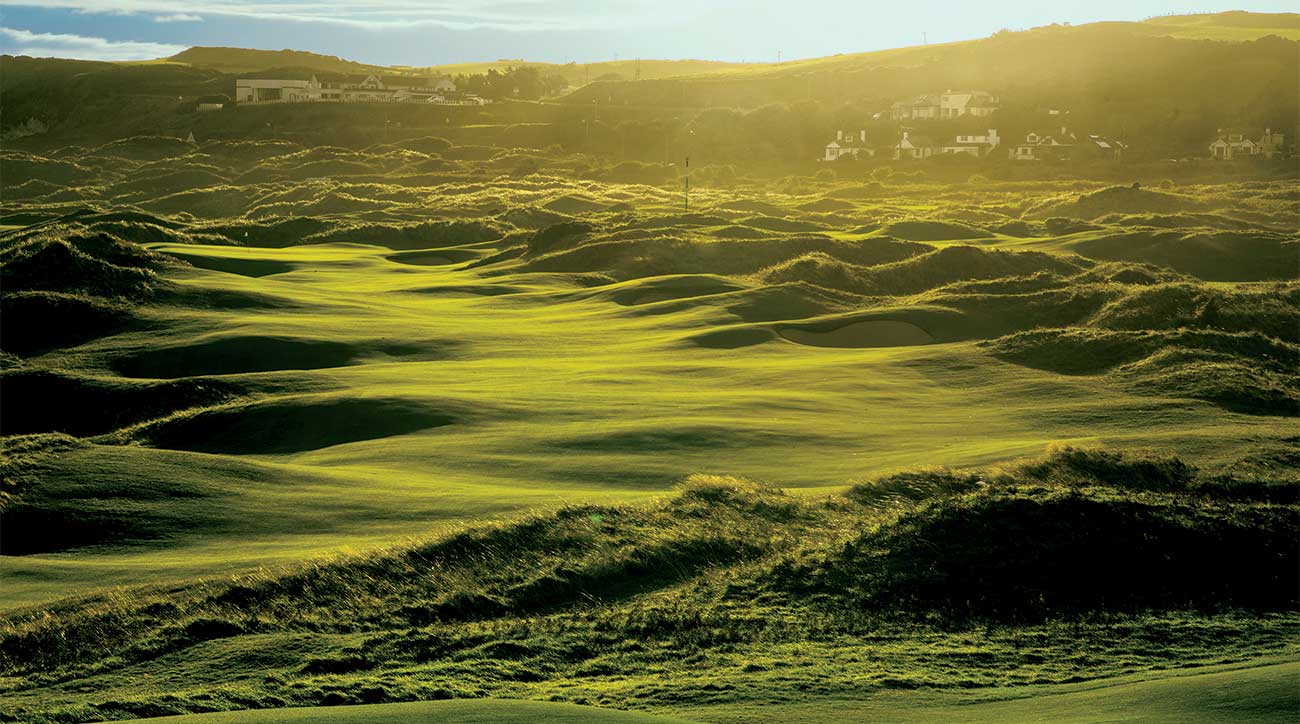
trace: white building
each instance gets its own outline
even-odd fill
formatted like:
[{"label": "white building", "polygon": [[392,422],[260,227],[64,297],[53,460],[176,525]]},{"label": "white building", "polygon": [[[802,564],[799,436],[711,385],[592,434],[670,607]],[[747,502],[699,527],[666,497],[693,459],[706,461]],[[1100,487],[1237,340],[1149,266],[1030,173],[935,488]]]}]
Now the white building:
[{"label": "white building", "polygon": [[1012,147],[1009,151],[1010,159],[1026,161],[1056,159],[1063,159],[1069,157],[1078,139],[1076,135],[1065,127],[1061,127],[1057,132],[1049,132],[1031,131],[1026,134],[1024,141]]},{"label": "white building", "polygon": [[1284,152],[1284,134],[1272,132],[1271,129],[1265,129],[1263,136],[1257,141],[1247,137],[1241,131],[1219,129],[1216,140],[1208,146],[1213,159],[1228,160],[1241,157],[1261,157],[1271,158]]},{"label": "white building", "polygon": [[1000,106],[1000,99],[985,91],[957,91],[949,90],[940,95],[928,94],[917,96],[907,101],[900,101],[891,105],[890,117],[895,120],[907,120],[950,119],[965,116],[988,117]]},{"label": "white building", "polygon": [[447,104],[461,104],[446,99],[444,94],[456,91],[456,85],[447,77],[429,78],[393,77],[388,80],[372,74],[358,81],[335,82],[331,81],[321,82],[314,76],[309,80],[267,79],[240,79],[236,81],[236,101],[243,104],[318,102],[391,102],[402,103],[431,102]]},{"label": "white building", "polygon": [[235,98],[237,102],[248,104],[295,102],[306,102],[320,99],[321,86],[314,77],[310,80],[264,79],[237,79]]},{"label": "white building", "polygon": [[1012,147],[1009,151],[1010,158],[1014,160],[1030,161],[1043,160],[1101,160],[1120,161],[1128,147],[1126,143],[1113,138],[1095,134],[1079,135],[1063,126],[1059,130],[1047,132],[1041,131],[1032,131],[1026,134],[1024,141]]},{"label": "white building", "polygon": [[920,95],[909,100],[896,102],[891,106],[890,117],[895,120],[934,119],[939,118],[940,108],[939,99],[932,95]]},{"label": "white building", "polygon": [[867,136],[865,130],[860,130],[856,133],[849,131],[837,131],[835,140],[828,144],[825,149],[822,161],[834,161],[846,156],[851,156],[855,159],[865,157],[869,158],[875,156],[875,149],[867,145]]},{"label": "white building", "polygon": [[999,106],[999,99],[989,93],[982,91],[955,91],[949,90],[939,96],[939,118],[944,119],[954,118],[967,115],[979,117],[986,117],[992,114]]},{"label": "white building", "polygon": [[910,134],[910,131],[904,130],[900,140],[894,147],[893,158],[898,159],[922,159],[931,157],[935,154],[936,145],[930,137]]},{"label": "white building", "polygon": [[996,129],[988,129],[986,133],[981,134],[957,135],[953,140],[941,145],[939,152],[946,154],[965,154],[977,157],[983,157],[988,155],[999,145],[1001,140]]}]

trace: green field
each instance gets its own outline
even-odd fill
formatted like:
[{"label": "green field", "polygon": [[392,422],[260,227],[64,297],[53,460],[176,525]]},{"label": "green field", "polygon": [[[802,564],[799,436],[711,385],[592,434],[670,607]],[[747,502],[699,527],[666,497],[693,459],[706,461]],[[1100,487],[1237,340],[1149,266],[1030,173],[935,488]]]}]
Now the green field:
[{"label": "green field", "polygon": [[425,702],[421,703],[194,715],[144,720],[159,723],[202,724],[289,722],[316,724],[417,721],[444,724],[504,724],[517,721],[641,723],[648,724],[695,721],[730,722],[770,721],[775,714],[785,721],[832,722],[849,720],[899,724],[945,721],[963,724],[1006,724],[1118,722],[1144,722],[1150,724],[1190,724],[1231,721],[1288,722],[1296,709],[1295,682],[1300,672],[1300,664],[1283,663],[1246,668],[1228,667],[1205,673],[1185,673],[1147,680],[1107,682],[1103,685],[1076,685],[999,700],[948,695],[877,696],[865,701],[828,702],[811,706],[707,707],[688,712],[685,718],[620,712],[567,705],[495,700]]},{"label": "green field", "polygon": [[445,701],[361,706],[348,706],[325,709],[316,708],[192,715],[143,720],[184,724],[190,722],[220,724],[224,722],[303,722],[308,724],[342,722],[361,724],[368,722],[434,722],[450,724],[501,724],[542,721],[566,724],[604,723],[615,724],[686,724],[687,720],[671,717],[563,704],[501,700],[473,700],[469,701]]},{"label": "green field", "polygon": [[[44,602],[76,591],[80,580],[96,586],[183,579],[209,571],[285,563],[337,551],[362,551],[459,523],[574,502],[622,503],[659,497],[692,472],[737,475],[809,494],[823,494],[894,470],[933,465],[967,468],[1039,453],[1051,444],[1163,449],[1210,466],[1227,466],[1261,449],[1284,448],[1295,429],[1270,415],[1246,414],[1182,395],[1160,395],[1100,378],[1010,364],[983,349],[979,339],[1035,325],[1032,320],[990,315],[981,305],[1089,316],[1093,308],[1133,306],[1128,296],[1154,290],[1109,282],[1057,296],[1036,291],[995,297],[924,290],[930,279],[907,282],[922,290],[853,309],[854,265],[815,253],[796,263],[815,273],[843,274],[842,291],[740,275],[703,275],[708,260],[684,260],[674,273],[589,284],[589,261],[564,250],[521,265],[518,259],[474,266],[505,247],[493,241],[411,252],[352,242],[271,248],[152,243],[151,250],[189,263],[166,272],[172,303],[139,307],[140,330],[41,355],[32,367],[59,371],[68,386],[146,391],[156,381],[214,378],[231,386],[229,402],[117,428],[109,420],[86,431],[98,434],[49,463],[45,484],[67,513],[104,504],[102,486],[128,470],[141,491],[183,486],[186,499],[143,504],[139,545],[68,554],[57,549],[4,560],[9,606]],[[1048,239],[992,238],[932,243],[988,259],[987,276],[1015,272],[989,248],[1085,250],[1110,236],[1094,231]],[[1266,241],[1242,237],[1241,243],[1261,246],[1249,259],[1205,263],[1218,272],[1250,279],[1279,270]],[[889,241],[876,234],[843,236],[841,255],[880,244],[881,252],[944,263],[917,242]],[[808,244],[778,232],[738,244],[780,255]],[[29,431],[64,430],[81,411],[64,407]],[[1250,281],[1223,287],[1228,299],[1271,289],[1272,282]],[[922,236],[967,234],[970,226],[917,227]],[[1024,271],[1052,268],[1054,256],[1029,256]],[[703,204],[726,207],[732,194],[709,194]],[[1163,290],[1184,296],[1175,276]],[[784,261],[779,273],[809,273]],[[32,414],[11,402],[7,415]],[[911,274],[939,273],[913,263]],[[1276,327],[1295,313],[1282,307]]]}]

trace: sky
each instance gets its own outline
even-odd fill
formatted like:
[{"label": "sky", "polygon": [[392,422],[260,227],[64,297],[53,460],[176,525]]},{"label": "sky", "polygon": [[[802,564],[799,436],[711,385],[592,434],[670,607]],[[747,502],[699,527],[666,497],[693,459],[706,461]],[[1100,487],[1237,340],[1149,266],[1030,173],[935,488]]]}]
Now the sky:
[{"label": "sky", "polygon": [[93,0],[0,0],[0,49],[3,53],[102,60],[133,60],[166,57],[194,45],[306,50],[374,64],[426,65],[506,59],[579,63],[632,58],[692,58],[757,62],[813,57],[984,37],[1003,28],[1016,30],[1059,22],[1082,23],[1104,20],[1138,20],[1157,15],[1242,9],[1265,12],[1295,11],[1295,0],[1251,0],[1232,6],[1216,0],[945,0],[880,1],[876,0]]}]

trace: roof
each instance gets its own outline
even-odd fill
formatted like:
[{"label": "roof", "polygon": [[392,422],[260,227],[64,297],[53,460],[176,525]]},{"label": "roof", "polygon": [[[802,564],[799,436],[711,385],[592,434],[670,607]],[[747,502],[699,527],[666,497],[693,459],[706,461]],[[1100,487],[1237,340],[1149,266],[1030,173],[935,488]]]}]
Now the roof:
[{"label": "roof", "polygon": [[1126,148],[1126,143],[1094,134],[1090,134],[1087,139],[1099,147],[1108,149],[1112,148],[1121,150]]},{"label": "roof", "polygon": [[936,146],[935,142],[930,137],[922,135],[910,135],[904,139],[900,139],[899,146],[904,141],[906,141],[915,147]]},{"label": "roof", "polygon": [[1030,134],[1037,135],[1039,139],[1038,143],[1042,144],[1046,141],[1052,141],[1062,145],[1068,145],[1078,140],[1077,135],[1067,130],[1065,133],[1053,132],[1032,131],[1026,135],[1026,140]]},{"label": "roof", "polygon": [[334,79],[335,83],[360,84],[373,77],[377,79],[385,86],[412,87],[423,87],[432,86],[441,81],[450,81],[450,76],[413,76],[366,74],[350,74],[338,79]]}]

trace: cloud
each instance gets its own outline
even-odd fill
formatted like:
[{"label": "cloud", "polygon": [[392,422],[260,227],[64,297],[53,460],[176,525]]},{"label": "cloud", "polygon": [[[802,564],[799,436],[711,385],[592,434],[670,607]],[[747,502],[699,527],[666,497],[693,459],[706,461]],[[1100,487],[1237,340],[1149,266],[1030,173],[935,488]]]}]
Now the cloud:
[{"label": "cloud", "polygon": [[204,19],[198,15],[183,13],[174,13],[176,14],[160,15],[153,17],[154,22],[159,23],[192,22],[200,22]]},{"label": "cloud", "polygon": [[20,29],[0,27],[0,46],[6,54],[110,61],[141,60],[170,56],[185,50],[186,46],[161,43],[129,41],[112,41],[102,38],[60,33],[38,33]]},{"label": "cloud", "polygon": [[[145,13],[165,17],[202,19],[205,15],[226,15],[256,19],[339,24],[375,30],[388,30],[419,25],[441,26],[451,29],[490,29],[521,32],[538,31],[569,31],[684,21],[687,16],[700,13],[706,5],[689,0],[478,0],[189,0],[185,5],[186,13],[176,13],[175,0],[7,0],[25,6],[67,9],[84,13],[125,14]],[[737,0],[726,0],[725,4],[735,4]]]}]

